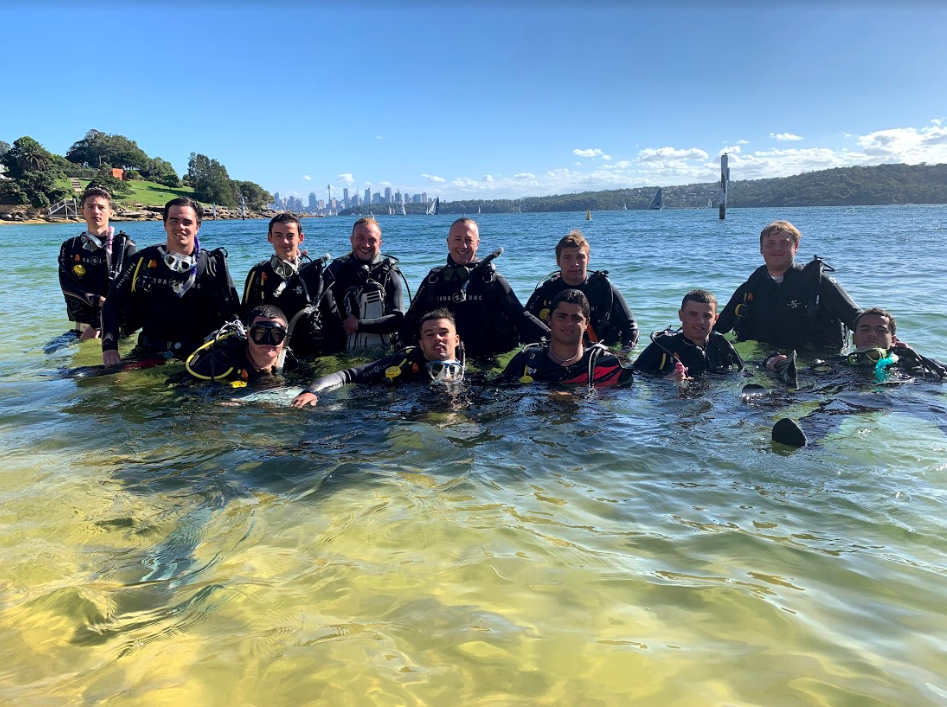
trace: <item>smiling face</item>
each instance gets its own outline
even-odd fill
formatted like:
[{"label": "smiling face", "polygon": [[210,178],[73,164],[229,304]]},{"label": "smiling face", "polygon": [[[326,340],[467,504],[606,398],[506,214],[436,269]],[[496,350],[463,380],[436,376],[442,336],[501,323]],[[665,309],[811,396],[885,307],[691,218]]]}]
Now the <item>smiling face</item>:
[{"label": "smiling face", "polygon": [[785,231],[775,230],[762,237],[761,241],[760,250],[770,274],[777,277],[784,274],[792,265],[799,246],[790,233]]},{"label": "smiling face", "polygon": [[588,320],[584,314],[581,306],[577,303],[561,301],[557,304],[554,310],[550,313],[549,320],[550,335],[553,342],[565,345],[573,346],[581,342],[588,327]]},{"label": "smiling face", "polygon": [[451,258],[458,264],[468,264],[474,260],[479,243],[479,233],[477,225],[473,221],[457,222],[451,226],[447,240],[448,247]]},{"label": "smiling face", "polygon": [[169,251],[175,252],[185,255],[191,255],[194,249],[194,241],[199,229],[199,224],[194,207],[173,205],[169,209],[164,224],[167,237],[167,247]]},{"label": "smiling face", "polygon": [[352,253],[356,259],[369,262],[374,260],[378,256],[382,244],[381,231],[377,224],[371,221],[366,221],[355,226],[351,239]]},{"label": "smiling face", "polygon": [[456,360],[456,351],[460,341],[453,323],[447,319],[430,319],[422,323],[420,330],[420,347],[427,361],[445,361]]},{"label": "smiling face", "polygon": [[853,336],[853,345],[858,349],[870,347],[888,350],[892,345],[894,335],[889,318],[878,314],[864,314],[858,318]]},{"label": "smiling face", "polygon": [[711,333],[713,326],[717,319],[716,307],[715,303],[705,303],[692,300],[685,300],[683,307],[678,311],[679,318],[682,323],[682,331],[685,337],[697,346],[704,347]]},{"label": "smiling face", "polygon": [[268,234],[268,240],[273,246],[277,257],[288,262],[295,262],[299,256],[299,246],[304,240],[304,235],[299,229],[299,225],[293,222],[282,223],[278,222],[272,225]]},{"label": "smiling face", "polygon": [[562,249],[557,259],[557,264],[560,268],[560,276],[565,283],[571,286],[576,286],[584,284],[587,278],[587,268],[589,260],[589,253],[585,248],[577,247],[567,247]]},{"label": "smiling face", "polygon": [[84,219],[86,221],[88,233],[98,236],[104,233],[108,228],[111,211],[111,206],[109,200],[100,196],[91,196],[84,199],[81,208],[81,212]]}]

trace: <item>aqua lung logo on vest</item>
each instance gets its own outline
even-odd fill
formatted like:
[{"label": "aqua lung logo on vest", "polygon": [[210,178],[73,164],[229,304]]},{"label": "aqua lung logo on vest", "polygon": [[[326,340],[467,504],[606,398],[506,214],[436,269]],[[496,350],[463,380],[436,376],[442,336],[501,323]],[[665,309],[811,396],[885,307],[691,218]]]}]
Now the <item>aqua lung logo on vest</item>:
[{"label": "aqua lung logo on vest", "polygon": [[795,299],[794,299],[789,302],[785,305],[789,308],[794,310],[798,308],[803,306],[803,303]]}]

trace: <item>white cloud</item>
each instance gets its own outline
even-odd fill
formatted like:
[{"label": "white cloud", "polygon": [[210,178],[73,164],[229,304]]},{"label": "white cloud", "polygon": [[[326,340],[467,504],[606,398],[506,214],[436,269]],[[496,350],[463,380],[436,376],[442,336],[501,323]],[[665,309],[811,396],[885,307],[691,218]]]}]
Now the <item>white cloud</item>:
[{"label": "white cloud", "polygon": [[931,120],[931,123],[935,125],[940,126],[944,122],[944,118],[936,118]]},{"label": "white cloud", "polygon": [[603,156],[603,151],[600,149],[574,149],[573,154],[580,157],[590,158],[598,156]]},{"label": "white cloud", "polygon": [[441,183],[446,181],[445,179],[438,176],[426,174],[421,174],[420,176],[426,179],[432,183]]},{"label": "white cloud", "polygon": [[771,133],[769,134],[770,138],[776,139],[778,141],[800,141],[804,139],[803,137],[792,134],[787,132],[778,134]]},{"label": "white cloud", "polygon": [[355,180],[354,179],[352,173],[344,173],[337,176],[337,181],[346,184],[353,184]]},{"label": "white cloud", "polygon": [[604,154],[601,156],[603,161],[609,161],[613,158],[610,155]]},{"label": "white cloud", "polygon": [[311,181],[312,179],[313,178],[309,175],[305,175],[304,174],[303,179],[307,181]]},{"label": "white cloud", "polygon": [[383,137],[380,135],[376,135],[376,140],[383,140]]},{"label": "white cloud", "polygon": [[451,181],[450,184],[455,187],[459,188],[476,189],[482,185],[474,179],[466,178],[459,178]]},{"label": "white cloud", "polygon": [[738,145],[734,145],[734,146],[722,148],[717,154],[717,158],[721,156],[725,153],[732,154],[737,154],[741,153],[741,147]]},{"label": "white cloud", "polygon": [[639,162],[655,162],[674,161],[697,160],[704,160],[708,158],[709,154],[699,148],[681,149],[677,149],[670,147],[657,148],[647,148],[639,152],[638,159]]},{"label": "white cloud", "polygon": [[488,174],[483,177],[483,181],[486,182],[490,183],[494,182],[494,179],[492,175]]},{"label": "white cloud", "polygon": [[741,139],[737,141],[737,143],[738,145],[749,144],[749,141],[747,140]]},{"label": "white cloud", "polygon": [[536,179],[535,175],[531,173],[526,172],[524,173],[519,173],[514,175],[514,179],[522,180],[531,179]]},{"label": "white cloud", "polygon": [[388,187],[392,186],[392,183],[388,181],[383,181],[379,183],[380,188],[381,187]]},{"label": "white cloud", "polygon": [[884,163],[910,163],[929,162],[934,163],[947,162],[947,128],[934,124],[920,129],[912,128],[899,128],[877,131],[860,137],[856,140],[864,153],[876,161]]}]

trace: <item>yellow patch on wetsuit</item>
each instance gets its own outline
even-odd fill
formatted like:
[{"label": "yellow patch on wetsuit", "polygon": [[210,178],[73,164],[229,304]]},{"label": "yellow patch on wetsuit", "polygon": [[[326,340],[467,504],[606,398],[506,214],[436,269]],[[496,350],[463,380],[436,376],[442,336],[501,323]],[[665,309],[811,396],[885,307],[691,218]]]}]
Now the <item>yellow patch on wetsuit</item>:
[{"label": "yellow patch on wetsuit", "polygon": [[397,366],[389,366],[385,371],[385,375],[390,381],[397,377],[401,374],[401,368]]},{"label": "yellow patch on wetsuit", "polygon": [[148,266],[149,269],[153,269],[157,267],[157,263],[156,260],[150,260]]},{"label": "yellow patch on wetsuit", "polygon": [[85,267],[81,264],[77,264],[73,267],[73,271],[76,276],[81,277],[87,272]]},{"label": "yellow patch on wetsuit", "polygon": [[238,380],[240,381],[232,381],[231,383],[231,387],[234,388],[242,388],[247,386],[247,382],[242,380]]},{"label": "yellow patch on wetsuit", "polygon": [[534,380],[531,376],[527,375],[524,375],[519,378],[519,382],[523,383],[524,384],[530,384],[535,381]]},{"label": "yellow patch on wetsuit", "polygon": [[543,321],[543,322],[547,322],[549,318],[550,314],[550,310],[547,308],[543,308],[539,313],[539,319]]}]

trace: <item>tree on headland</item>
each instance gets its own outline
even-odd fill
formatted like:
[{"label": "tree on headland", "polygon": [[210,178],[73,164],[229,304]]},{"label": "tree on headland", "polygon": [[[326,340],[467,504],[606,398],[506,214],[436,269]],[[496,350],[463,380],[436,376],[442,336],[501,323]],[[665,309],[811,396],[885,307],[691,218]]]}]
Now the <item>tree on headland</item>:
[{"label": "tree on headland", "polygon": [[181,186],[181,181],[171,164],[159,157],[148,159],[147,163],[140,168],[139,172],[144,179],[161,184],[168,187],[175,188]]},{"label": "tree on headland", "polygon": [[86,187],[91,188],[96,187],[104,189],[110,193],[113,198],[118,198],[128,196],[132,193],[132,189],[128,183],[113,176],[111,166],[107,164],[103,164],[99,169],[95,177]]},{"label": "tree on headland", "polygon": [[262,210],[273,200],[273,196],[261,186],[251,181],[246,181],[234,180],[233,182],[243,197],[247,208],[253,210]]},{"label": "tree on headland", "polygon": [[65,176],[55,156],[43,148],[41,144],[30,137],[25,136],[16,140],[10,150],[3,154],[0,160],[6,168],[6,176],[11,180],[0,183],[1,194],[7,201],[15,203],[29,203],[35,207],[45,207],[65,196],[69,191],[58,185],[57,180],[64,179]]},{"label": "tree on headland", "polygon": [[149,161],[149,157],[140,149],[135,141],[120,135],[111,135],[93,129],[88,131],[84,137],[72,145],[66,155],[66,159],[77,164],[87,164],[96,169],[104,163],[127,169],[141,169]]},{"label": "tree on headland", "polygon": [[1,157],[12,149],[10,144],[4,141],[0,140],[0,157]]},{"label": "tree on headland", "polygon": [[189,183],[194,189],[194,197],[198,200],[205,203],[213,203],[224,206],[237,206],[239,190],[230,178],[226,168],[221,163],[202,154],[192,152],[190,156],[187,175]]}]

